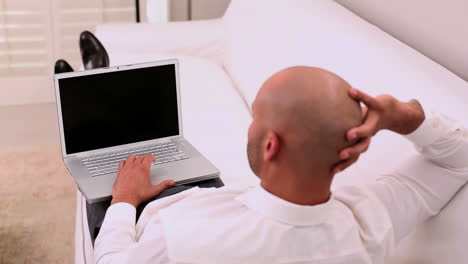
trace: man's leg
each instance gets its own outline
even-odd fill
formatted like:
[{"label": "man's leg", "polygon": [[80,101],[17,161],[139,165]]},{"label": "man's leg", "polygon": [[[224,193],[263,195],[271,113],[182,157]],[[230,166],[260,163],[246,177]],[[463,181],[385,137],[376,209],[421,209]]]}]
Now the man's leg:
[{"label": "man's leg", "polygon": [[[86,204],[88,223],[88,225],[93,246],[96,238],[98,234],[105,216],[107,209],[110,205],[111,201],[109,200],[91,204]],[[186,184],[172,187],[164,191],[152,199],[142,204],[137,208],[136,221],[138,220],[142,212],[147,204],[155,200],[169,196],[187,190],[196,186],[203,188],[208,188],[213,187],[218,188],[224,186],[224,184],[220,178],[216,178],[203,181]]]}]

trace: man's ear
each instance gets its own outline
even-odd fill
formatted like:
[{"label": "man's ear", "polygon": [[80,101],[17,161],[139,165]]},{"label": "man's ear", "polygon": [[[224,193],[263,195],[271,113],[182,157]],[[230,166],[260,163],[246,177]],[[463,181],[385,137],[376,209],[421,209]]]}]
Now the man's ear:
[{"label": "man's ear", "polygon": [[271,131],[269,131],[266,137],[263,154],[264,153],[263,157],[264,161],[270,161],[274,159],[276,157],[280,150],[280,142],[279,137],[275,132]]}]

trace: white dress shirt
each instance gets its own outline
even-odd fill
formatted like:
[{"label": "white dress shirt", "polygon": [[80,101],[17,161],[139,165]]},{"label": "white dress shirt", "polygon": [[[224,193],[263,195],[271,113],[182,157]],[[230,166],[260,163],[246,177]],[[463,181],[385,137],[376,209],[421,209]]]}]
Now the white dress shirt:
[{"label": "white dress shirt", "polygon": [[136,209],[128,203],[118,203],[109,207],[95,245],[95,262],[100,263],[202,263],[206,264],[233,263],[297,263],[318,263],[322,264],[337,263],[383,263],[386,256],[391,254],[396,244],[418,224],[439,212],[442,208],[468,180],[468,134],[455,122],[426,110],[426,119],[416,131],[406,137],[415,144],[420,154],[407,161],[397,172],[380,177],[374,184],[358,186],[347,186],[334,191],[328,202],[313,206],[304,206],[290,203],[271,194],[260,187],[245,189],[228,187],[203,189],[194,188],[175,195],[151,202],[145,209],[135,226]]}]

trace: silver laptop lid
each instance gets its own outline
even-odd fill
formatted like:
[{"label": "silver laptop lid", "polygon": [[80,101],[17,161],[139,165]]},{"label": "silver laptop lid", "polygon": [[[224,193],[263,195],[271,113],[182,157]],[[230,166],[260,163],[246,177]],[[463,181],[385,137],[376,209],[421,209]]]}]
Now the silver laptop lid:
[{"label": "silver laptop lid", "polygon": [[56,74],[54,78],[62,151],[64,157],[72,155],[87,155],[105,149],[110,151],[115,148],[116,150],[134,143],[142,143],[162,139],[183,136],[179,82],[178,61],[174,59],[162,61],[75,72]]}]

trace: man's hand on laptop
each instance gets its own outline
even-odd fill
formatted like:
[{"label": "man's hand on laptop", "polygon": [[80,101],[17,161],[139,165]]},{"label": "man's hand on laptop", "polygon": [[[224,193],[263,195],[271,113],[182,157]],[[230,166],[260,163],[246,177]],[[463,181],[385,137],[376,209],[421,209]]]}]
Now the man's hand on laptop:
[{"label": "man's hand on laptop", "polygon": [[332,173],[335,174],[357,161],[357,157],[368,149],[371,137],[375,135],[378,131],[386,129],[402,135],[406,135],[412,133],[422,124],[425,119],[425,115],[420,103],[416,100],[412,100],[408,102],[402,102],[389,95],[381,95],[373,97],[354,88],[349,90],[349,95],[354,99],[366,105],[366,111],[363,122],[359,127],[351,128],[346,135],[347,139],[351,141],[360,138],[360,142],[350,147],[343,149],[340,153],[340,158],[344,160],[333,169]]},{"label": "man's hand on laptop", "polygon": [[155,161],[157,158],[150,154],[136,157],[134,155],[130,155],[125,161],[120,162],[117,173],[117,177],[112,189],[112,196],[113,198],[111,204],[122,202],[131,204],[135,207],[159,194],[166,189],[174,185],[176,183],[171,180],[167,180],[157,185],[152,185],[150,178],[150,171],[151,163]]}]

